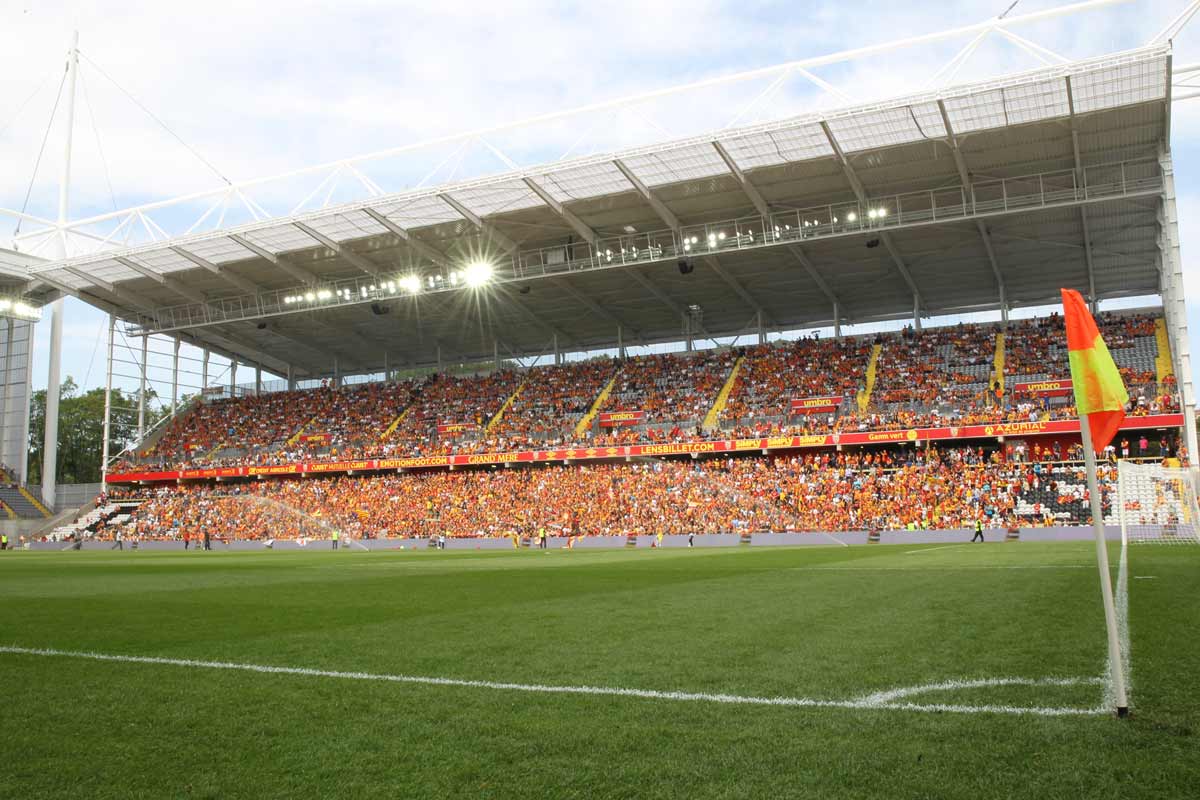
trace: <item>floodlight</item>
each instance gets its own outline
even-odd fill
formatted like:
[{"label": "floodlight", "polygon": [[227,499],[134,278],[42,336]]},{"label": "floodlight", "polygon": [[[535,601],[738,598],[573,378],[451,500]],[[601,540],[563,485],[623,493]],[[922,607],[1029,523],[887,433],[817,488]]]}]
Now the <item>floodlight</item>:
[{"label": "floodlight", "polygon": [[399,286],[412,295],[421,292],[421,282],[418,276],[412,275],[403,277],[399,281]]},{"label": "floodlight", "polygon": [[848,222],[855,222],[857,219],[857,215],[855,211],[851,211],[847,213],[846,218]]},{"label": "floodlight", "polygon": [[466,284],[472,288],[476,288],[484,285],[492,278],[494,270],[493,266],[486,262],[480,261],[469,264],[463,272],[463,277]]}]

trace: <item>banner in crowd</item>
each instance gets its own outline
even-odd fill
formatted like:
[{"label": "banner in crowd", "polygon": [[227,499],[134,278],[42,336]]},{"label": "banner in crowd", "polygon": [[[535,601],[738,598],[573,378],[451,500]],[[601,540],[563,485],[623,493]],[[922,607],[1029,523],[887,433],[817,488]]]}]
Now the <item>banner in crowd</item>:
[{"label": "banner in crowd", "polygon": [[802,415],[827,412],[835,410],[841,403],[843,398],[839,396],[824,396],[820,397],[796,398],[791,400],[791,414],[796,415]]},{"label": "banner in crowd", "polygon": [[599,426],[605,428],[609,428],[627,426],[635,426],[643,422],[645,418],[645,411],[626,411],[624,412],[603,412],[599,414]]},{"label": "banner in crowd", "polygon": [[1070,396],[1073,391],[1073,381],[1069,379],[1024,382],[1014,383],[1011,390],[1015,394],[1030,394],[1042,397],[1055,397]]},{"label": "banner in crowd", "polygon": [[470,430],[474,430],[479,427],[471,421],[466,423],[440,423],[437,427],[438,433],[442,435],[456,435]]},{"label": "banner in crowd", "polygon": [[[552,462],[567,463],[581,461],[656,456],[716,454],[759,451],[763,453],[788,450],[842,446],[953,440],[988,439],[1079,433],[1078,419],[1005,423],[878,431],[861,431],[793,436],[785,435],[755,438],[595,447],[573,447],[543,450],[355,460],[351,461],[294,463],[278,465],[224,467],[162,471],[115,473],[106,476],[109,483],[149,482],[317,473],[345,473],[388,470],[429,469],[495,464]],[[1126,417],[1121,430],[1165,428],[1180,428],[1183,424],[1182,413]]]},{"label": "banner in crowd", "polygon": [[332,435],[328,433],[306,433],[308,434],[301,434],[300,441],[306,443],[327,445],[331,443],[332,439]]}]

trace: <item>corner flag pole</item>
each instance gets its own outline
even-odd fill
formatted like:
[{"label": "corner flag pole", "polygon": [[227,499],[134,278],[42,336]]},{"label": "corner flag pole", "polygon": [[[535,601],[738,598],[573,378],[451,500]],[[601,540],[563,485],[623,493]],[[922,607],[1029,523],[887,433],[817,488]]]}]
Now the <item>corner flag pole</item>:
[{"label": "corner flag pole", "polygon": [[1125,682],[1109,563],[1104,530],[1102,499],[1099,491],[1096,458],[1093,446],[1089,421],[1086,414],[1080,414],[1079,419],[1083,445],[1088,489],[1097,551],[1097,559],[1107,631],[1108,649],[1112,683],[1115,696],[1117,717],[1125,717],[1129,714]]}]

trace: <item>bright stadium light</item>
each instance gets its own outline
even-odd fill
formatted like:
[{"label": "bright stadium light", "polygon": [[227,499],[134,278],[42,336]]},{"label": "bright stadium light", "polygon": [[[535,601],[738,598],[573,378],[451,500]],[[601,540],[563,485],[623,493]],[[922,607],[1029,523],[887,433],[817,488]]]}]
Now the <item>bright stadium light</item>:
[{"label": "bright stadium light", "polygon": [[401,288],[410,294],[418,294],[421,290],[421,283],[420,278],[414,275],[408,275],[400,279],[398,283]]},{"label": "bright stadium light", "polygon": [[493,266],[488,263],[480,261],[469,264],[463,272],[463,278],[465,282],[469,287],[476,288],[480,287],[487,283],[492,277],[494,270]]},{"label": "bright stadium light", "polygon": [[855,211],[851,211],[847,213],[846,218],[848,222],[855,222],[857,219],[857,215]]}]

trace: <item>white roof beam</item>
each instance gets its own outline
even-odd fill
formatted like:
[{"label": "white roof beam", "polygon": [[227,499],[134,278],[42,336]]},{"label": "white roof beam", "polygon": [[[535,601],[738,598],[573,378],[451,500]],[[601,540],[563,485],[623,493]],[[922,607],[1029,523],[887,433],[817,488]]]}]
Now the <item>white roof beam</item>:
[{"label": "white roof beam", "polygon": [[294,226],[333,252],[342,260],[361,270],[368,275],[375,276],[382,274],[383,270],[378,266],[349,248],[321,233],[307,224],[300,222],[293,222]]},{"label": "white roof beam", "polygon": [[63,266],[63,270],[80,279],[86,281],[88,285],[100,287],[110,292],[114,292],[114,286],[112,283],[90,275],[73,267],[67,266]]},{"label": "white roof beam", "polygon": [[168,289],[194,303],[205,305],[209,302],[209,298],[202,292],[186,285],[172,277],[157,273],[124,257],[117,256],[114,260],[134,271],[161,284]]},{"label": "white roof beam", "polygon": [[317,285],[320,281],[317,275],[308,270],[296,265],[248,239],[244,236],[239,234],[229,234],[229,238],[239,245],[276,266],[294,278],[308,285]]},{"label": "white roof beam", "polygon": [[255,282],[237,275],[202,257],[191,252],[180,246],[169,246],[168,249],[199,267],[205,269],[221,278],[232,285],[248,293],[257,294],[262,292],[264,288]]},{"label": "white roof beam", "polygon": [[293,344],[317,354],[328,364],[332,364],[333,360],[336,356],[318,346],[279,330],[277,324],[273,323],[268,323],[265,330],[273,335]]},{"label": "white roof beam", "polygon": [[489,240],[499,245],[504,253],[510,253],[518,249],[518,245],[497,229],[495,225],[485,221],[472,211],[447,193],[442,193],[437,195],[441,200],[450,206],[477,229],[487,236]]},{"label": "white roof beam", "polygon": [[773,327],[778,327],[778,323],[770,312],[765,309],[750,293],[740,281],[735,277],[721,264],[716,256],[709,255],[702,258],[725,283],[754,311],[759,314]]},{"label": "white roof beam", "polygon": [[[239,362],[252,362],[276,374],[286,375],[288,363],[277,357],[266,353],[230,334],[225,329],[218,333],[211,329],[205,329],[203,334],[194,331],[178,332],[172,334],[198,347],[206,348],[223,356]],[[306,365],[294,365],[299,366],[308,374],[316,374],[312,368]],[[216,347],[211,343],[216,343]]]},{"label": "white roof beam", "polygon": [[[868,198],[864,187],[833,134],[826,121],[822,120],[820,125],[834,153],[835,158],[842,167],[847,180],[863,209],[868,206]],[[918,288],[888,231],[878,231],[878,238],[882,241],[892,258],[894,264],[912,293],[915,305],[924,309],[925,304]]]},{"label": "white roof beam", "polygon": [[598,233],[584,222],[531,178],[527,177],[523,179],[524,184],[586,241],[593,246],[599,238]]},{"label": "white roof beam", "polygon": [[[964,191],[973,196],[973,190],[970,172],[960,148],[957,136],[954,131],[943,100],[939,99],[937,103],[947,135],[947,139]],[[1004,279],[999,266],[989,231],[983,221],[976,219],[976,226],[982,240],[997,286],[1001,308],[1007,308],[1007,294]]]},{"label": "white roof beam", "polygon": [[391,233],[401,239],[414,251],[435,264],[443,266],[452,266],[452,260],[448,255],[423,241],[403,227],[398,225],[382,213],[372,207],[364,207],[363,212],[365,213]]},{"label": "white roof beam", "polygon": [[828,284],[816,269],[813,263],[805,251],[799,245],[793,244],[788,246],[788,250],[794,255],[803,268],[826,297],[832,305],[841,307],[838,296],[832,290]]},{"label": "white roof beam", "polygon": [[[633,279],[681,318],[687,316],[687,310],[674,300],[653,281],[634,267],[625,267],[626,271]],[[706,338],[713,338],[702,326],[698,326],[696,330]]]},{"label": "white roof beam", "polygon": [[577,339],[557,326],[545,320],[530,308],[513,293],[506,293],[504,300],[509,302],[526,317],[539,327],[557,337],[560,342],[576,347],[579,343]]},{"label": "white roof beam", "polygon": [[624,322],[608,309],[576,288],[564,277],[550,278],[554,285],[558,286],[568,293],[571,297],[597,315],[618,326],[624,331],[629,332],[634,342],[641,344],[642,340],[640,331]]},{"label": "white roof beam", "polygon": [[719,141],[714,141],[713,146],[729,170],[760,215],[769,219],[771,215],[769,206],[757,188],[749,180],[723,144]]},{"label": "white roof beam", "polygon": [[[1076,180],[1076,192],[1081,188],[1086,189],[1086,176],[1081,159],[1071,76],[1067,75],[1065,79],[1069,113],[1068,119],[1072,143],[1072,148]],[[1086,204],[1079,207],[1088,284],[1089,302],[1094,313],[1098,302],[1095,286],[1095,272]],[[1166,106],[1169,111],[1170,105],[1169,101]]]},{"label": "white roof beam", "polygon": [[612,163],[633,186],[638,193],[643,197],[655,212],[670,229],[677,232],[681,230],[682,226],[675,214],[659,199],[649,189],[624,162],[619,159],[614,159]]}]

